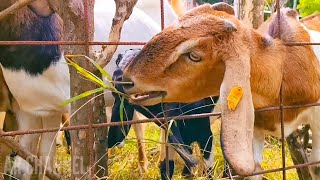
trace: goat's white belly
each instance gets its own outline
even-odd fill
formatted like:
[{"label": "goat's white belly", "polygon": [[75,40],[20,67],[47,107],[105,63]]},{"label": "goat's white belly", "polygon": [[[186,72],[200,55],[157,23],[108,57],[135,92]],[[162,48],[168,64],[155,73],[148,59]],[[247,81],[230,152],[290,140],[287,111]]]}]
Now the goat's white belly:
[{"label": "goat's white belly", "polygon": [[[318,106],[313,106],[315,107],[310,107],[305,110],[298,115],[293,121],[284,123],[284,133],[285,137],[288,137],[293,131],[297,130],[298,126],[304,124],[308,124],[311,122],[309,121],[314,121],[318,119],[316,118],[320,118],[320,107]],[[276,131],[267,131],[264,133],[268,134],[273,135],[271,136],[281,137],[281,125],[280,122],[277,126],[277,127]],[[318,102],[320,102],[319,100]]]},{"label": "goat's white belly", "polygon": [[53,64],[41,74],[36,76],[32,76],[24,71],[22,70],[16,71],[8,69],[2,67],[5,80],[6,81],[11,92],[18,104],[20,109],[26,112],[31,113],[37,115],[44,116],[48,115],[52,112],[63,112],[61,113],[69,112],[70,105],[66,106],[62,106],[62,103],[66,100],[70,98],[70,79],[69,70],[65,60],[62,55],[62,57],[57,63]]},{"label": "goat's white belly", "polygon": [[[320,32],[315,31],[311,30],[308,30],[308,32],[310,36],[310,42],[312,43],[316,43],[320,42]],[[317,57],[318,61],[320,61],[320,46],[312,45],[313,50],[315,54]]]}]

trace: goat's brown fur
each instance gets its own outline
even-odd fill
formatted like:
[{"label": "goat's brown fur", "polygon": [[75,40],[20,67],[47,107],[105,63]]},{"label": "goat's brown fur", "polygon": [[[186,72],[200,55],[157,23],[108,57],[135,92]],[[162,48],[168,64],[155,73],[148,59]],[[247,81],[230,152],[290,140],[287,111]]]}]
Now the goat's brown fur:
[{"label": "goat's brown fur", "polygon": [[[189,12],[185,16],[181,17],[178,25],[172,26],[164,30],[147,43],[142,50],[127,67],[124,72],[124,80],[130,80],[134,81],[134,86],[125,91],[129,94],[154,91],[163,91],[167,94],[162,98],[163,102],[192,102],[205,97],[219,95],[222,100],[222,122],[237,122],[247,123],[246,131],[239,131],[242,127],[230,123],[224,126],[226,132],[221,132],[228,138],[242,137],[250,139],[250,121],[251,115],[248,91],[252,92],[253,105],[255,109],[279,105],[280,98],[280,87],[283,86],[283,99],[284,105],[297,105],[317,102],[320,98],[320,79],[319,62],[311,46],[285,46],[282,42],[310,42],[310,37],[299,20],[295,11],[282,8],[280,22],[282,28],[278,31],[278,22],[275,16],[268,21],[268,36],[264,36],[260,32],[248,27],[226,12],[213,10],[210,5],[203,5]],[[255,127],[275,134],[280,122],[279,111],[272,112],[261,112],[255,114]],[[231,87],[238,84],[245,86],[244,94],[246,103],[239,104],[238,110],[231,112],[226,108],[226,94]],[[284,122],[289,123],[294,121],[306,108],[284,110]],[[194,62],[187,58],[190,51],[201,58],[201,62]],[[146,105],[157,103],[162,100],[159,98],[137,102]],[[235,149],[229,157],[239,158],[233,162],[240,161],[245,162]],[[237,169],[244,174],[251,172],[252,161],[248,161],[248,169]],[[249,87],[244,83],[249,72],[250,83]],[[236,27],[236,32],[228,30],[229,25]],[[240,151],[239,147],[227,144],[232,147]],[[281,40],[276,38],[281,33]],[[246,168],[243,163],[240,167]],[[221,88],[225,89],[220,93]],[[250,145],[246,150],[250,150]],[[248,140],[240,139],[246,142]]]},{"label": "goat's brown fur", "polygon": [[[163,87],[176,95],[164,98],[164,101],[181,101],[190,102],[205,96],[214,95],[218,95],[224,72],[224,64],[221,59],[234,56],[239,56],[238,52],[248,52],[250,49],[251,69],[251,87],[253,94],[254,104],[255,108],[261,108],[271,106],[275,106],[279,104],[279,95],[281,82],[283,75],[284,99],[285,105],[291,105],[316,102],[320,97],[320,85],[319,81],[320,75],[318,62],[310,46],[285,46],[280,40],[263,37],[260,33],[241,24],[232,16],[224,12],[212,10],[209,5],[200,7],[181,18],[179,26],[168,28],[153,38],[142,50],[131,64],[126,69],[125,74],[129,74],[140,83],[146,84],[146,86]],[[299,41],[310,41],[309,35],[306,32],[293,17],[281,18],[281,25],[286,25],[281,32],[283,40],[292,42]],[[174,49],[181,43],[189,39],[195,39],[200,38],[198,45],[194,46],[190,51],[199,51],[203,54],[202,63],[194,64],[185,61],[184,56],[180,56],[177,60],[173,61],[170,57],[174,53]],[[224,17],[237,25],[237,36],[222,33],[223,25],[209,16],[216,17]],[[267,125],[267,129],[272,131],[274,129],[272,119],[278,122],[280,120],[276,116],[277,112],[273,113],[259,113],[259,116],[266,116],[262,114],[272,114],[271,117],[262,118],[261,122],[257,122],[258,127],[263,124]],[[285,121],[291,121],[299,113],[294,110],[287,110]],[[175,83],[175,80],[170,81],[170,79],[176,79],[183,80],[183,83]],[[270,29],[274,29],[277,23],[272,21]],[[183,78],[189,74],[192,74],[192,78]],[[191,66],[197,66],[197,68],[188,68]],[[208,76],[205,78],[201,77],[204,75]],[[219,36],[224,39],[219,40]],[[279,32],[272,32],[276,34]]]},{"label": "goat's brown fur", "polygon": [[[39,21],[39,16],[38,12],[34,12],[37,10],[33,10],[27,6],[22,8],[18,11],[11,15],[6,18],[0,22],[0,29],[1,27],[0,36],[0,40],[11,41],[17,40],[21,38],[22,37],[24,32],[23,31],[27,29],[34,29],[33,25],[35,25],[31,22],[37,21],[35,22]],[[16,2],[16,0],[0,0],[0,11],[1,11],[7,8]],[[54,26],[58,29],[62,29],[63,24],[62,20],[58,14],[53,15],[57,17],[51,19],[54,19],[55,21],[53,25]],[[42,6],[37,4],[42,3],[47,0],[38,0],[34,2],[34,6]],[[49,12],[44,12],[42,13],[46,14],[50,12],[54,13],[53,11],[49,11]],[[61,32],[59,31],[57,30],[57,32]],[[33,8],[36,9],[36,7]]]},{"label": "goat's brown fur", "polygon": [[305,17],[300,20],[305,26],[312,30],[319,31],[320,31],[320,13],[315,13],[317,14],[313,14]]}]

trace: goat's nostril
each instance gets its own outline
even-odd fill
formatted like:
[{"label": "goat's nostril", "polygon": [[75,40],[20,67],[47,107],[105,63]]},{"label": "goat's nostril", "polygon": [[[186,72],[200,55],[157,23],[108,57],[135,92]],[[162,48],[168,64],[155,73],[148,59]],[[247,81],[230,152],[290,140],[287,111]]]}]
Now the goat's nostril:
[{"label": "goat's nostril", "polygon": [[124,76],[122,81],[123,83],[123,89],[126,90],[130,89],[130,88],[134,87],[134,83],[131,79]]}]

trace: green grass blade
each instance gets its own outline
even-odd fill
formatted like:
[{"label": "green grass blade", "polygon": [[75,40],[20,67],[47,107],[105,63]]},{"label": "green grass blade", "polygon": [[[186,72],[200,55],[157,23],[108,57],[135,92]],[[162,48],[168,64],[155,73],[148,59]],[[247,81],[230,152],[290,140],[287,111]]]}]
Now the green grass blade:
[{"label": "green grass blade", "polygon": [[99,71],[103,76],[107,78],[109,82],[112,82],[112,79],[110,75],[98,64],[92,59],[90,57],[83,55],[79,54],[81,55],[66,55],[67,59],[68,57],[70,58],[79,57],[83,57],[90,61]]},{"label": "green grass blade", "polygon": [[112,82],[112,79],[110,75],[97,63],[92,59],[86,56],[84,57],[86,58],[98,69],[100,73],[104,76],[111,82]]},{"label": "green grass blade", "polygon": [[64,101],[62,105],[64,106],[78,100],[91,95],[105,90],[104,86],[99,88],[87,91],[83,93],[82,93],[79,95],[73,97],[68,100]]},{"label": "green grass blade", "polygon": [[75,62],[68,58],[66,58],[73,67],[82,75],[88,79],[96,83],[105,88],[107,86],[101,79],[97,77],[93,74],[85,69],[81,67]]},{"label": "green grass blade", "polygon": [[121,98],[120,109],[120,121],[123,122],[124,118],[124,97]]}]

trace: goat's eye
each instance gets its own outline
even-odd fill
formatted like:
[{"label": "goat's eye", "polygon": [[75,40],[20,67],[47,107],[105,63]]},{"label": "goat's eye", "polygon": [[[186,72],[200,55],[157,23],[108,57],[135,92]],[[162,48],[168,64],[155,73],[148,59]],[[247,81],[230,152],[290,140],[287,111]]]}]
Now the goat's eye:
[{"label": "goat's eye", "polygon": [[197,62],[201,61],[201,58],[196,54],[192,52],[191,52],[187,54],[189,59],[192,61]]}]

